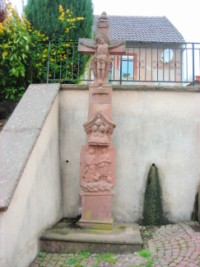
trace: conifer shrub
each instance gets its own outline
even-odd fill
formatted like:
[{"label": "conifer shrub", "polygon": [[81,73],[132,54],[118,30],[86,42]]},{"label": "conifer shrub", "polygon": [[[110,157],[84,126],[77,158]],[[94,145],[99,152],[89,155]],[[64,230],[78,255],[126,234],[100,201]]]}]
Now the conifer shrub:
[{"label": "conifer shrub", "polygon": [[152,164],[149,171],[147,179],[146,188],[144,197],[143,216],[143,225],[149,226],[150,225],[154,226],[166,224],[166,222],[163,210],[162,197],[162,191],[160,185],[159,178],[158,169],[155,164]]}]

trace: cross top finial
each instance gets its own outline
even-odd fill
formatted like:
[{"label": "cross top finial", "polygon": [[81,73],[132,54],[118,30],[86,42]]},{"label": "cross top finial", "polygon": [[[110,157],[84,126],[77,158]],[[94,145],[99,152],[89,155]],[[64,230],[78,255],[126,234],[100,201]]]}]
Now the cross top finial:
[{"label": "cross top finial", "polygon": [[107,18],[107,14],[104,10],[101,15],[101,18]]},{"label": "cross top finial", "polygon": [[96,36],[101,35],[108,44],[109,42],[109,24],[108,17],[105,11],[104,11],[98,19],[96,30]]}]

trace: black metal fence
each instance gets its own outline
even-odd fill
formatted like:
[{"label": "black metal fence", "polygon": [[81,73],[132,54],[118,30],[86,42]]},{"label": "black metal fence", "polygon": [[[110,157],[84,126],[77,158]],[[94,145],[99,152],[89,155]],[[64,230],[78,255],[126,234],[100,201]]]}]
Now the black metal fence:
[{"label": "black metal fence", "polygon": [[[133,84],[138,83],[152,84],[160,85],[158,84],[185,85],[193,85],[200,80],[200,43],[185,43],[181,44],[173,43],[166,44],[158,43],[142,43],[126,42],[126,55],[116,55],[111,57],[109,78],[111,83],[118,84]],[[48,48],[47,71],[47,82],[76,83],[87,83],[93,80],[93,74],[90,68],[90,57],[85,55],[78,53],[78,42],[67,42],[61,44],[49,43]]]}]

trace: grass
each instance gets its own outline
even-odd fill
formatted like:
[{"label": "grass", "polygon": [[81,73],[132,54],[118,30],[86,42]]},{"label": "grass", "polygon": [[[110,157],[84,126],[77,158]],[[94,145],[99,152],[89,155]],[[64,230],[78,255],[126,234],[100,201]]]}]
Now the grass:
[{"label": "grass", "polygon": [[88,265],[84,265],[84,261],[88,259],[90,257],[92,257],[93,264],[92,267],[99,267],[99,264],[102,262],[113,264],[115,264],[117,261],[116,257],[111,253],[94,254],[92,255],[88,252],[83,252],[72,255],[71,254],[61,267],[67,267],[71,266],[76,267],[85,267]]},{"label": "grass", "polygon": [[41,251],[38,256],[40,262],[43,262],[46,257],[46,252]]},{"label": "grass", "polygon": [[[147,259],[146,260],[148,261],[145,263],[146,264],[142,266],[147,267],[152,267],[155,262],[155,260],[152,256],[150,252],[147,250],[142,250],[137,253],[141,256],[140,257]],[[141,267],[141,265],[134,265],[136,266],[132,266],[135,267]]]},{"label": "grass", "polygon": [[96,257],[97,263],[100,263],[102,261],[113,264],[115,264],[117,261],[116,257],[111,253],[104,253],[100,254],[96,254],[95,259]]},{"label": "grass", "polygon": [[[86,267],[88,266],[86,261],[90,256],[91,258],[91,267],[98,267],[103,263],[107,263],[112,265],[110,266],[114,266],[117,262],[117,259],[115,255],[111,253],[104,253],[92,254],[86,251],[74,254],[68,254],[68,256],[64,263],[59,267]],[[152,267],[155,262],[150,252],[146,250],[142,250],[138,252],[139,256],[146,259],[146,263],[141,265],[132,265],[129,267]],[[47,253],[41,251],[38,256],[40,263],[42,263],[45,259],[47,255]]]}]

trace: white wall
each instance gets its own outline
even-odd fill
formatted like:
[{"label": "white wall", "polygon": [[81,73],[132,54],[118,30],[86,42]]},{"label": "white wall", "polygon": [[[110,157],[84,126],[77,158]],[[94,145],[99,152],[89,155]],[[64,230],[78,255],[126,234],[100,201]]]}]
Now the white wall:
[{"label": "white wall", "polygon": [[64,215],[67,217],[76,217],[79,213],[80,202],[79,191],[79,172],[80,152],[81,146],[86,142],[85,133],[83,129],[83,123],[86,121],[88,108],[88,91],[84,90],[79,90],[74,90],[60,91],[60,152],[61,172],[61,176],[63,183],[63,193]]},{"label": "white wall", "polygon": [[[58,132],[59,104],[58,97],[56,97],[53,102],[48,113],[36,142],[27,160],[26,164],[11,200],[10,204],[6,210],[0,212],[0,267],[27,267],[35,258],[39,250],[39,238],[42,232],[62,218],[62,210],[61,185],[60,172]],[[21,144],[23,144],[23,136],[27,133],[31,135],[28,129],[21,129]],[[18,151],[12,150],[13,157],[10,162],[11,166],[15,154],[18,155]],[[9,131],[5,129],[3,136],[9,135]],[[38,106],[40,115],[43,113],[42,108]],[[15,158],[16,161],[21,162],[21,158]],[[20,131],[16,127],[13,131]],[[13,172],[12,177],[16,178]],[[42,91],[38,94],[43,94]],[[12,147],[15,147],[14,142]],[[9,169],[8,176],[9,178]]]},{"label": "white wall", "polygon": [[[114,90],[113,97],[113,120],[117,127],[114,132],[113,137],[113,142],[117,149],[117,183],[115,189],[115,195],[113,201],[113,214],[115,221],[136,222],[142,215],[143,199],[148,171],[152,163],[155,163],[158,168],[163,194],[164,207],[169,220],[175,222],[189,220],[193,209],[194,199],[200,183],[200,147],[199,143],[200,135],[199,129],[200,115],[200,92],[191,89],[188,93],[182,90],[172,88],[172,90],[160,88],[144,89],[135,87],[135,89],[129,90],[125,88]],[[79,171],[80,151],[81,145],[85,143],[85,133],[82,126],[87,120],[88,98],[88,91],[80,90],[70,90],[69,87],[64,87],[68,89],[60,91],[60,107],[61,119],[60,128],[61,171],[64,187],[64,215],[67,217],[73,217],[78,215],[80,206],[79,187]]]},{"label": "white wall", "polygon": [[174,222],[190,220],[195,197],[200,181],[200,137],[199,133],[200,111],[200,93],[195,93],[156,91],[124,91],[115,91],[113,97],[113,105],[114,115],[113,120],[117,123],[117,128],[113,140],[116,145],[118,150],[117,165],[117,180],[116,193],[114,198],[113,213],[116,220],[137,221],[142,214],[144,190],[148,172],[152,163],[155,163],[158,168],[163,194],[164,207],[170,221]]}]

